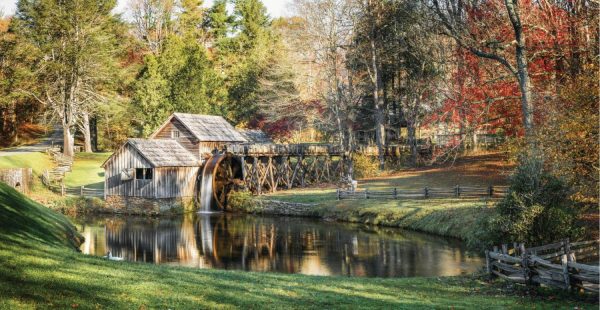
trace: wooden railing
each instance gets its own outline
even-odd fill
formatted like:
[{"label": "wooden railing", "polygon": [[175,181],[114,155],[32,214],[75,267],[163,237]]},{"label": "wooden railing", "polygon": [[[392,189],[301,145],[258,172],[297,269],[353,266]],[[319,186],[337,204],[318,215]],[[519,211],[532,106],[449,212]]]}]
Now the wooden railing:
[{"label": "wooden railing", "polygon": [[[497,246],[491,251],[486,251],[486,269],[489,274],[516,282],[531,285],[545,285],[565,289],[578,288],[597,293],[599,292],[600,267],[598,265],[598,255],[600,240],[576,242],[571,242],[567,239],[562,241],[537,247],[527,248],[522,244],[514,244],[511,249],[505,243],[500,250]],[[593,264],[586,264],[582,262],[593,262]]]},{"label": "wooden railing", "polygon": [[69,195],[73,196],[90,197],[104,197],[104,189],[86,188],[85,186],[75,187],[69,187],[64,185],[63,180],[67,172],[71,171],[73,162],[73,158],[65,156],[61,153],[59,148],[52,147],[46,151],[52,158],[56,166],[54,168],[45,170],[41,175],[42,182],[48,189],[63,196]]},{"label": "wooden railing", "polygon": [[363,190],[341,189],[337,189],[336,195],[338,200],[347,199],[411,199],[420,198],[469,197],[503,197],[507,191],[507,186],[489,186],[485,187],[469,186],[457,186],[449,188],[431,187],[426,187],[422,189],[418,189],[400,190],[396,188],[381,190],[370,190],[367,188]]}]

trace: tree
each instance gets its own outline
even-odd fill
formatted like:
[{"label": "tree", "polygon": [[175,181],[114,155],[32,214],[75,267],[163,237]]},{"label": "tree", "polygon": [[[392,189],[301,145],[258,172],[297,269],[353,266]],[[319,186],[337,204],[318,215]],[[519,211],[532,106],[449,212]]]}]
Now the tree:
[{"label": "tree", "polygon": [[[532,96],[532,90],[528,66],[529,62],[522,18],[521,5],[518,0],[503,0],[501,4],[499,0],[482,3],[475,1],[451,0],[443,2],[432,0],[433,10],[438,18],[445,34],[451,37],[462,47],[479,57],[496,61],[517,79],[520,91],[522,121],[527,137],[533,136],[534,123],[533,118],[534,108]],[[491,35],[489,30],[495,28],[502,29],[508,21],[512,29],[512,34],[509,38],[505,32],[503,36]],[[506,48],[514,45],[514,52],[512,56],[505,52]]]},{"label": "tree", "polygon": [[0,20],[0,138],[0,144],[5,145],[10,145],[19,143],[19,125],[28,122],[30,123],[41,116],[39,102],[29,94],[35,94],[39,96],[40,89],[37,77],[35,73],[35,69],[40,58],[36,48],[29,42],[14,32],[14,25],[9,18]]},{"label": "tree", "polygon": [[111,45],[114,35],[109,31],[112,19],[111,12],[115,5],[115,0],[81,0],[65,2],[54,0],[23,0],[18,3],[17,13],[13,20],[16,33],[30,42],[34,46],[41,57],[37,74],[40,78],[43,89],[38,99],[45,104],[61,119],[64,135],[63,153],[68,156],[73,156],[73,129],[82,113],[86,112],[89,105],[102,99],[102,87],[110,77],[105,72],[111,68],[105,63],[112,58]]},{"label": "tree", "polygon": [[135,87],[133,102],[134,112],[137,116],[140,133],[146,136],[152,132],[173,112],[180,112],[221,115],[225,113],[224,103],[226,95],[222,80],[215,72],[214,65],[208,57],[204,43],[203,14],[200,1],[190,0],[181,2],[180,12],[173,22],[175,31],[165,39],[160,50],[157,55],[151,54],[146,56],[145,63]]},{"label": "tree", "polygon": [[227,15],[226,0],[215,0],[211,8],[207,12],[204,24],[204,28],[207,29],[208,34],[211,40],[215,43],[225,38],[230,28],[232,22],[230,17]]},{"label": "tree", "polygon": [[162,50],[162,45],[167,36],[171,33],[172,23],[171,23],[174,5],[174,0],[132,0],[129,4],[132,17],[135,35],[142,41],[151,52],[156,55]]},{"label": "tree", "polygon": [[305,51],[298,66],[305,65],[311,76],[304,79],[304,83],[308,85],[311,94],[306,100],[323,102],[325,112],[319,120],[321,129],[333,137],[345,152],[350,153],[354,147],[353,133],[355,112],[361,101],[361,93],[355,90],[355,84],[348,51],[352,44],[354,22],[357,9],[352,0],[321,0],[317,1],[303,0],[296,0],[295,5],[296,9],[304,21],[305,25],[296,44],[297,48]]}]

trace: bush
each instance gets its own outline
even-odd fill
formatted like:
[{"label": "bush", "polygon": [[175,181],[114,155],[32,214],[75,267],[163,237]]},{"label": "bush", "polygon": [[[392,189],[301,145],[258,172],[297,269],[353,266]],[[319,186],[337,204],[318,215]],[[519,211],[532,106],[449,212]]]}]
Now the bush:
[{"label": "bush", "polygon": [[563,181],[545,171],[542,159],[538,156],[521,156],[515,172],[511,177],[508,195],[497,204],[496,213],[480,226],[488,227],[487,231],[482,233],[482,238],[491,243],[523,242],[530,246],[544,244],[568,237],[574,239],[581,235],[582,230],[575,225],[577,214],[574,204],[569,198],[571,190]]},{"label": "bush", "polygon": [[359,154],[355,154],[352,159],[353,163],[353,167],[354,177],[356,179],[378,176],[380,172],[379,167],[379,162],[376,157]]},{"label": "bush", "polygon": [[260,210],[262,206],[259,199],[253,196],[251,192],[246,190],[234,190],[229,192],[227,202],[227,210],[229,211],[254,212]]}]

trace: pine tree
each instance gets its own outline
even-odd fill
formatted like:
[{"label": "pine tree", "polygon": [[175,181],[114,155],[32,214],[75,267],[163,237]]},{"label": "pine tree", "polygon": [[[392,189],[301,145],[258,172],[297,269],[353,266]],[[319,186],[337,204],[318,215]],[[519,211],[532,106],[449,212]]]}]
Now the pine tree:
[{"label": "pine tree", "polygon": [[[39,98],[61,119],[64,135],[63,154],[73,156],[73,130],[84,113],[90,113],[91,105],[104,99],[114,71],[115,53],[115,40],[112,11],[116,4],[116,0],[76,0],[70,1],[48,0],[23,0],[18,2],[18,7],[13,26],[16,34],[28,41],[39,56],[38,76],[43,89]],[[90,142],[86,138],[86,145]]]}]

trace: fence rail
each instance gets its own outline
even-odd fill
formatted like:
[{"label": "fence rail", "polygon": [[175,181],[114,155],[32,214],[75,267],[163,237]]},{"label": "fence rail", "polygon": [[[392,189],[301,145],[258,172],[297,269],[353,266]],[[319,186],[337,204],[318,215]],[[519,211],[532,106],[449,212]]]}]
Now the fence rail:
[{"label": "fence rail", "polygon": [[451,188],[445,188],[427,187],[420,189],[400,190],[396,188],[383,190],[370,190],[367,188],[363,190],[341,189],[337,189],[336,193],[338,200],[347,199],[399,199],[406,198],[410,199],[419,198],[431,198],[454,197],[503,197],[507,192],[507,186],[489,186],[485,187],[469,186],[456,186]]},{"label": "fence rail", "polygon": [[67,196],[67,195],[71,196],[92,197],[104,197],[104,189],[86,188],[85,186],[77,187],[68,187],[63,184],[46,184],[45,182],[46,187],[52,191],[59,194],[63,196]]},{"label": "fence rail", "polygon": [[[577,242],[570,242],[566,239],[559,242],[530,248],[526,248],[523,244],[513,244],[512,248],[505,244],[500,248],[494,247],[492,251],[486,251],[486,268],[489,275],[500,277],[515,282],[531,285],[545,285],[564,289],[577,288],[592,292],[599,293],[600,268],[598,264],[600,240],[596,240]],[[593,261],[594,265],[584,263]]]}]

